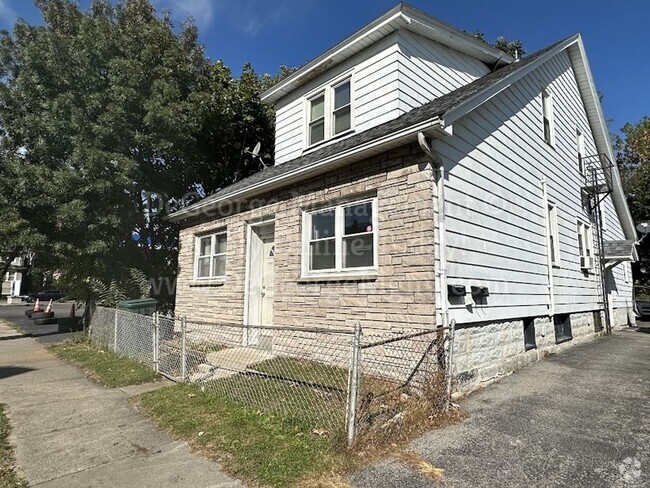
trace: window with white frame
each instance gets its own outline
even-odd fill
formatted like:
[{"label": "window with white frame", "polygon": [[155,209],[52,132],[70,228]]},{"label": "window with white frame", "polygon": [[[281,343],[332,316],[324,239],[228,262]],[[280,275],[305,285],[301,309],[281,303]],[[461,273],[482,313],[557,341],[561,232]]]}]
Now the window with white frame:
[{"label": "window with white frame", "polygon": [[580,129],[576,129],[576,136],[577,156],[579,172],[584,175],[585,173],[584,162],[585,154],[584,135]]},{"label": "window with white frame", "polygon": [[578,220],[577,227],[577,232],[578,246],[580,261],[580,268],[586,270],[590,270],[594,268],[593,247],[593,237],[591,225]]},{"label": "window with white frame", "polygon": [[553,108],[553,103],[552,94],[547,90],[542,90],[542,107],[543,129],[543,134],[545,142],[550,145],[554,145],[554,131]]},{"label": "window with white frame", "polygon": [[353,272],[376,269],[377,263],[377,246],[378,242],[377,225],[377,205],[376,198],[346,203],[326,208],[304,213],[303,220],[304,224],[303,243],[303,275],[336,272]]},{"label": "window with white frame", "polygon": [[548,236],[549,250],[552,266],[560,266],[559,241],[559,235],[557,213],[557,208],[555,204],[549,203],[547,207],[547,214]]},{"label": "window with white frame", "polygon": [[308,99],[307,116],[308,120],[307,147],[344,133],[352,128],[352,84],[351,77],[332,84]]},{"label": "window with white frame", "polygon": [[212,234],[196,237],[196,242],[195,279],[221,279],[225,277],[226,267],[227,241],[227,233],[225,231]]}]

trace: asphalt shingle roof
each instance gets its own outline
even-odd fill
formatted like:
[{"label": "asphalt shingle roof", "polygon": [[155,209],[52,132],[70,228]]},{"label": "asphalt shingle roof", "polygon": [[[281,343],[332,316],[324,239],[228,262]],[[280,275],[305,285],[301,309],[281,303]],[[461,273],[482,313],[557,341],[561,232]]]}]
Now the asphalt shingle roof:
[{"label": "asphalt shingle roof", "polygon": [[372,128],[289,161],[263,170],[215,192],[196,203],[184,208],[178,211],[187,211],[198,205],[203,206],[214,200],[220,200],[235,193],[277,177],[287,174],[300,167],[318,161],[415,125],[441,115],[469,99],[483,90],[491,86],[535,61],[567,39],[564,39],[526,57],[521,60],[502,67],[472,82],[408,112],[395,119]]}]

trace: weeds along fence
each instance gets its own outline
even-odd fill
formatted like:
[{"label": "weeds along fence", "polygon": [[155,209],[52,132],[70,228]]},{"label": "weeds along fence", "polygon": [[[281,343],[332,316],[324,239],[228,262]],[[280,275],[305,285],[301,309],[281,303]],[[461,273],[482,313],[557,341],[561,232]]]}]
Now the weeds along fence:
[{"label": "weeds along fence", "polygon": [[271,326],[245,326],[227,323],[205,323],[160,315],[146,316],[98,306],[91,319],[89,331],[92,340],[107,349],[147,364],[161,374],[175,381],[199,385],[203,391],[212,392],[225,400],[259,412],[276,416],[299,429],[319,435],[333,436],[350,445],[360,436],[395,436],[409,419],[420,411],[430,415],[443,410],[449,397],[445,386],[448,334],[442,329],[429,330],[362,327],[359,323],[349,329]]}]

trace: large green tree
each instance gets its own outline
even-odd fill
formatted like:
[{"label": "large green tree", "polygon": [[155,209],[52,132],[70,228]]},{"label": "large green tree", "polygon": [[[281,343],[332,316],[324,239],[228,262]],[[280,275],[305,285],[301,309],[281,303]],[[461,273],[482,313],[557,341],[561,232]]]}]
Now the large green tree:
[{"label": "large green tree", "polygon": [[178,201],[188,194],[191,201],[257,169],[242,156],[243,149],[259,141],[272,158],[272,112],[259,101],[259,93],[269,79],[257,76],[249,65],[238,79],[221,63],[211,64],[198,41],[197,29],[191,21],[176,27],[167,15],[158,16],[150,0],[94,1],[86,12],[71,0],[37,0],[44,23],[36,26],[19,20],[11,32],[0,32],[0,184],[12,217],[11,226],[0,221],[0,236],[13,235],[11,248],[39,246],[40,265],[61,271],[63,283],[77,288],[91,277],[107,281],[127,276],[129,268],[139,268],[153,278],[173,278],[176,274],[177,228],[164,220],[167,200]]},{"label": "large green tree", "polygon": [[[617,161],[621,174],[629,208],[635,223],[650,222],[650,117],[645,117],[636,124],[627,123],[622,129],[623,138],[617,137],[616,141],[617,155]],[[647,236],[638,248],[640,261],[633,266],[635,283],[644,286],[650,286],[650,236]]]}]

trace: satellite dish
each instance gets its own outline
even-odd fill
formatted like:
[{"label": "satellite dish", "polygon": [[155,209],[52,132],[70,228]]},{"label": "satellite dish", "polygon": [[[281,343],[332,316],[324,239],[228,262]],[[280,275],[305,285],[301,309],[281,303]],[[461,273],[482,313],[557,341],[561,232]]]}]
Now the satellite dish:
[{"label": "satellite dish", "polygon": [[251,151],[249,147],[244,148],[244,153],[250,155],[256,160],[260,163],[263,168],[267,168],[267,166],[264,162],[262,158],[259,154],[261,150],[261,142],[258,142],[255,146],[253,150]]},{"label": "satellite dish", "polygon": [[649,233],[650,233],[650,223],[646,222],[642,222],[637,225],[636,228],[638,232],[645,235]]}]

